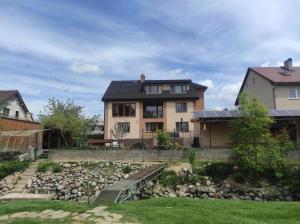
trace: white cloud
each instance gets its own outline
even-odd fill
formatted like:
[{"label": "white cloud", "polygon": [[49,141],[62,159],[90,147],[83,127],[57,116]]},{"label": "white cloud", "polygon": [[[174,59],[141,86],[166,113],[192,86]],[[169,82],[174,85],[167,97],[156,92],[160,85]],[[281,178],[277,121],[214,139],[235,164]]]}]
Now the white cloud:
[{"label": "white cloud", "polygon": [[200,84],[208,87],[208,89],[211,89],[215,87],[215,86],[212,80],[208,79],[200,81],[199,82]]},{"label": "white cloud", "polygon": [[79,61],[75,61],[77,62],[73,62],[70,66],[70,70],[75,73],[80,74],[103,74],[103,72],[98,65],[90,63],[81,62]]},{"label": "white cloud", "polygon": [[172,77],[173,75],[173,79],[178,79],[183,78],[187,79],[191,78],[192,74],[192,73],[186,71],[181,68],[177,68],[177,69],[170,70],[169,73]]}]

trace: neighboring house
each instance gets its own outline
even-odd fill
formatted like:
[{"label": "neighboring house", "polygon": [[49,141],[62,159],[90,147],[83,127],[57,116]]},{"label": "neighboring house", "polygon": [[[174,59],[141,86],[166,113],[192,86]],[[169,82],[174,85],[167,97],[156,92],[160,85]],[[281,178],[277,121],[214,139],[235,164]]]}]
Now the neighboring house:
[{"label": "neighboring house", "polygon": [[[290,58],[284,62],[284,66],[280,67],[249,67],[243,82],[239,93],[243,92],[252,97],[256,97],[260,99],[269,109],[300,109],[300,67],[294,67],[292,64],[292,59]],[[237,105],[239,104],[238,98],[234,104]]]},{"label": "neighboring house", "polygon": [[23,120],[33,121],[32,115],[29,111],[20,94],[19,91],[15,90],[0,90],[0,103],[5,105],[4,108],[1,108],[0,115],[4,117],[11,118],[13,118]]},{"label": "neighboring house", "polygon": [[42,131],[38,122],[33,121],[32,113],[30,113],[21,96],[18,90],[10,90],[6,91],[0,90],[0,103],[1,107],[0,112],[0,150],[16,150],[26,152],[31,151],[35,148],[41,149],[42,145]]},{"label": "neighboring house", "polygon": [[95,135],[100,134],[98,135],[103,135],[104,133],[104,122],[101,118],[97,118],[96,120],[95,118],[93,125],[92,123],[91,131],[90,129],[89,134]]},{"label": "neighboring house", "polygon": [[104,102],[104,138],[109,139],[113,138],[111,132],[116,126],[121,127],[126,126],[128,132],[124,139],[138,139],[151,138],[155,137],[155,133],[160,129],[170,133],[177,132],[183,137],[190,137],[194,136],[194,125],[191,121],[193,111],[200,111],[204,109],[204,93],[207,87],[194,83],[190,80],[146,80],[145,75],[141,74],[140,80],[124,81],[112,81],[106,91],[102,99]]}]

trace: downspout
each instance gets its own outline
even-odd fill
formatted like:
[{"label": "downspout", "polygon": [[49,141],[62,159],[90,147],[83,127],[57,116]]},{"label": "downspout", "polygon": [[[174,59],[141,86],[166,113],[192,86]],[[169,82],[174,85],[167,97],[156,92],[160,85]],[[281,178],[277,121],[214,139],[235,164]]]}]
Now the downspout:
[{"label": "downspout", "polygon": [[275,84],[276,86],[275,82],[272,89],[273,97],[274,109],[277,109],[276,105],[275,94]]}]

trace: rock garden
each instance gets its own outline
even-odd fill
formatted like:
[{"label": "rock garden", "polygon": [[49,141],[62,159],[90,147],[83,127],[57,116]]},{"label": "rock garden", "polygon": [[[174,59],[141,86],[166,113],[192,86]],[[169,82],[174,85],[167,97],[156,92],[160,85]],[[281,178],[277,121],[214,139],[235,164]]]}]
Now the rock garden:
[{"label": "rock garden", "polygon": [[70,162],[66,163],[42,163],[38,166],[36,175],[27,183],[27,190],[32,193],[55,193],[56,199],[63,200],[87,201],[89,195],[92,199],[95,195],[95,194],[107,186],[115,183],[123,179],[125,179],[148,166],[150,164],[138,163],[116,162]]},{"label": "rock garden", "polygon": [[[135,195],[134,200],[145,199],[152,197],[185,197],[201,199],[233,199],[263,201],[293,201],[300,200],[300,194],[297,177],[299,171],[295,171],[295,175],[293,178],[289,177],[282,177],[276,180],[271,173],[269,177],[260,175],[252,176],[248,172],[242,174],[238,167],[230,163],[222,162],[215,162],[213,163],[203,163],[197,166],[197,169],[192,169],[184,168],[177,172],[170,170],[164,171],[159,180],[155,182],[150,182],[139,192]],[[299,169],[297,164],[290,169]]]}]

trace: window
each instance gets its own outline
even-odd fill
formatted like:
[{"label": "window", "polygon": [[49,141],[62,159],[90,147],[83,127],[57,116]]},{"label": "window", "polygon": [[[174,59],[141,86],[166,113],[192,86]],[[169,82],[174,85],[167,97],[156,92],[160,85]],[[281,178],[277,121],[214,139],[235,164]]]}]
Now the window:
[{"label": "window", "polygon": [[162,90],[161,86],[156,85],[153,85],[149,86],[145,86],[146,95],[147,94],[161,94]]},{"label": "window", "polygon": [[124,133],[129,133],[130,131],[130,123],[128,122],[118,122],[117,125],[118,130]]},{"label": "window", "polygon": [[176,112],[179,113],[187,112],[187,103],[176,103]]},{"label": "window", "polygon": [[159,104],[155,103],[146,103],[144,104],[143,117],[146,118],[162,118],[163,116],[163,107],[162,103]]},{"label": "window", "polygon": [[176,131],[179,132],[189,132],[189,123],[187,122],[176,122]]},{"label": "window", "polygon": [[15,118],[19,118],[19,111],[16,111],[15,114]]},{"label": "window", "polygon": [[2,114],[6,117],[10,117],[9,116],[10,109],[8,108],[4,108],[4,114]]},{"label": "window", "polygon": [[136,105],[135,103],[115,103],[111,106],[113,107],[112,113],[112,116],[117,117],[135,117]]},{"label": "window", "polygon": [[157,132],[159,130],[163,130],[163,122],[148,122],[145,124],[146,128],[146,132]]},{"label": "window", "polygon": [[172,86],[171,87],[171,93],[176,94],[186,93],[187,91],[187,85],[174,85]]},{"label": "window", "polygon": [[300,99],[300,88],[290,88],[288,91],[288,95],[289,99]]}]

